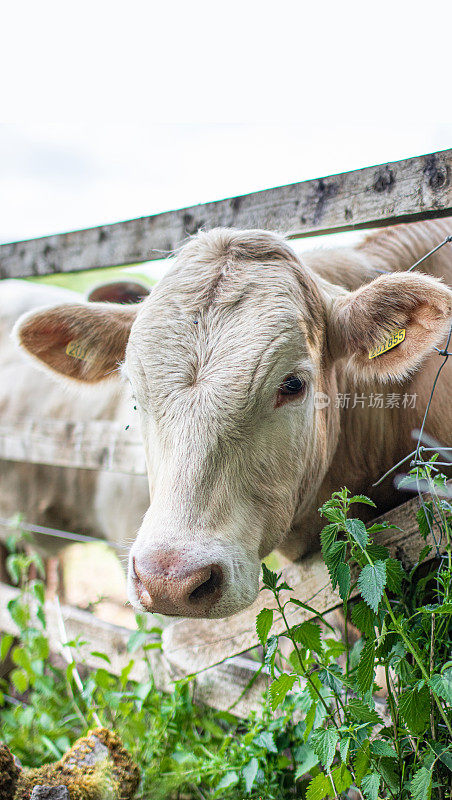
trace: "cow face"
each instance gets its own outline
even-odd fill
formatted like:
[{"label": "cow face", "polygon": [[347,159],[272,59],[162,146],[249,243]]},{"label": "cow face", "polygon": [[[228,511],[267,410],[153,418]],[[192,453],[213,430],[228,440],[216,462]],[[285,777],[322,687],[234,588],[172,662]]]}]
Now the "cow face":
[{"label": "cow face", "polygon": [[[452,293],[435,279],[413,273],[383,276],[352,293],[323,281],[303,266],[283,238],[260,231],[219,230],[197,235],[180,252],[171,271],[138,307],[95,305],[62,306],[31,314],[19,321],[17,331],[20,343],[50,368],[78,381],[96,382],[114,374],[119,363],[132,386],[139,411],[149,474],[151,503],[130,552],[128,584],[131,603],[138,609],[185,616],[224,617],[249,605],[257,596],[260,559],[285,540],[296,518],[311,508],[337,445],[339,421],[334,403],[318,404],[316,397],[335,393],[335,363],[347,360],[351,370],[365,378],[400,378],[416,367],[431,347],[442,339],[452,307]],[[368,360],[368,349],[379,344],[395,328],[406,328],[406,340],[379,359]],[[305,551],[316,546],[307,533]]]}]

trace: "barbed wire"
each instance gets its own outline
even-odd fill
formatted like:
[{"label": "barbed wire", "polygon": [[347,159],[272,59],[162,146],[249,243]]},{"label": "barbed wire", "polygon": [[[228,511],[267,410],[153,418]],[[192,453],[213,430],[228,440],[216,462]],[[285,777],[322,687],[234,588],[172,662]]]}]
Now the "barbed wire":
[{"label": "barbed wire", "polygon": [[[424,430],[436,387],[442,371],[452,353],[449,349],[452,337],[452,323],[451,323],[444,348],[433,348],[443,359],[436,373],[423,417],[420,429],[412,432],[413,438],[417,441],[415,450],[400,461],[384,474],[373,486],[377,486],[400,466],[414,456],[409,464],[411,470],[416,469],[416,474],[413,480],[414,487],[410,485],[407,473],[396,476],[394,483],[397,488],[416,492],[418,496],[430,534],[434,542],[436,551],[436,557],[441,559],[441,547],[443,530],[440,522],[436,517],[440,512],[439,504],[435,495],[452,498],[452,487],[436,487],[433,482],[420,477],[419,470],[424,469],[432,460],[425,461],[423,457],[424,453],[435,452],[447,459],[443,462],[435,461],[431,469],[437,471],[437,467],[444,466],[452,468],[452,459],[448,454],[452,448],[444,446],[429,435]],[[441,242],[405,271],[410,272],[448,243],[452,243],[452,235],[449,235]],[[435,511],[430,510],[440,532],[440,538],[437,540],[424,495],[427,490],[430,494]]]},{"label": "barbed wire", "polygon": [[0,517],[0,526],[13,530],[20,529],[26,532],[52,537],[78,543],[99,543],[106,544],[114,549],[121,551],[125,549],[125,546],[97,537],[90,536],[82,534],[74,533],[39,525],[30,524],[18,519],[8,519]]}]

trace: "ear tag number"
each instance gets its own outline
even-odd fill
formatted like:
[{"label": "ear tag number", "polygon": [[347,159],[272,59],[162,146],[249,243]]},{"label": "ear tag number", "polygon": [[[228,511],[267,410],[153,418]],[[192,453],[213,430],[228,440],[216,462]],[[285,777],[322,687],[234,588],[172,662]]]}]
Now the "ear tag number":
[{"label": "ear tag number", "polygon": [[406,334],[406,329],[400,329],[395,331],[383,342],[369,351],[369,359],[371,359],[379,356],[400,344],[400,343],[404,341]]},{"label": "ear tag number", "polygon": [[66,354],[71,357],[84,361],[88,362],[93,360],[92,352],[90,355],[89,347],[87,345],[80,341],[75,340],[68,343],[66,347]]}]

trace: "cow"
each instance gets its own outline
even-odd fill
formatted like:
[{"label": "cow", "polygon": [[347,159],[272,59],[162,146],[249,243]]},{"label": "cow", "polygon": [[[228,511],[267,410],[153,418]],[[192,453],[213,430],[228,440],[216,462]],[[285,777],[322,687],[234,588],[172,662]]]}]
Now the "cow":
[{"label": "cow", "polygon": [[[147,480],[143,477],[80,469],[61,468],[37,464],[0,460],[0,539],[10,533],[10,527],[1,524],[20,512],[29,523],[106,539],[124,555],[128,552],[123,531],[137,532],[149,503]],[[45,370],[37,370],[32,361],[19,351],[11,337],[12,328],[20,315],[46,305],[84,302],[83,295],[58,287],[16,280],[0,280],[0,424],[6,426],[26,420],[49,419],[77,422],[93,419],[107,419],[128,425],[133,424],[135,413],[127,392],[118,391],[120,384],[108,383],[95,397],[80,393],[62,393],[61,388]],[[96,286],[87,294],[86,301],[136,303],[150,292],[137,281],[116,281]],[[63,540],[42,534],[35,537],[35,545],[44,557],[55,555],[61,547]]]},{"label": "cow", "polygon": [[[148,468],[150,503],[128,557],[128,595],[136,610],[188,617],[224,618],[249,606],[257,596],[260,561],[276,547],[294,561],[319,548],[320,506],[340,486],[371,496],[381,513],[398,503],[399,496],[390,479],[374,488],[376,479],[412,450],[411,431],[420,425],[440,360],[436,348],[443,349],[452,314],[452,260],[449,244],[426,261],[418,272],[406,270],[450,233],[450,224],[445,220],[390,227],[369,235],[356,247],[314,251],[300,259],[284,237],[264,230],[215,229],[198,233],[180,248],[168,273],[141,304],[134,306],[66,303],[24,315],[14,329],[19,345],[68,384],[100,385],[107,399],[120,370],[136,398]],[[452,371],[449,364],[443,370],[429,413],[426,430],[440,441],[450,435],[452,419]],[[79,358],[70,356],[71,346],[78,346]]]}]

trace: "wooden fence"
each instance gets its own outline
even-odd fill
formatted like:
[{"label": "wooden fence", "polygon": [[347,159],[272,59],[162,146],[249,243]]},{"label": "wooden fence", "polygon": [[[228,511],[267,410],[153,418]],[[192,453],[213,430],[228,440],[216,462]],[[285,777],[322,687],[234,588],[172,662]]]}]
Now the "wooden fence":
[{"label": "wooden fence", "polygon": [[[411,159],[296,184],[111,225],[0,246],[0,278],[16,278],[123,265],[159,258],[179,246],[190,233],[220,225],[244,228],[257,227],[287,232],[292,238],[373,227],[443,216],[452,216],[452,149]],[[267,681],[264,671],[258,674],[258,663],[242,655],[258,644],[255,628],[255,616],[262,607],[271,605],[271,594],[262,591],[253,606],[229,619],[226,627],[217,620],[185,620],[172,623],[164,632],[162,649],[147,651],[158,688],[169,692],[175,678],[197,671],[195,694],[199,700],[242,716],[259,707],[260,698]],[[109,421],[77,422],[35,419],[17,422],[1,419],[0,424],[0,458],[6,460],[145,475],[144,453],[138,434]],[[102,651],[110,655],[112,672],[118,674],[131,657],[126,648],[131,631],[100,621],[87,612],[64,606],[62,610],[69,639],[81,632],[88,644],[83,655],[90,666],[106,666],[90,652]],[[337,592],[333,592],[323,560],[318,554],[284,568],[284,576],[297,598],[324,614],[342,604]],[[385,519],[399,527],[380,534],[379,540],[408,567],[412,566],[423,543],[414,520],[419,500],[414,499],[385,515]],[[0,630],[15,633],[14,624],[6,610],[6,602],[16,595],[18,590],[0,583]],[[62,648],[56,610],[49,600],[48,612],[50,639],[55,650]],[[144,680],[147,668],[143,650],[136,651],[131,679]],[[293,608],[298,623],[310,617],[308,612]]]}]

